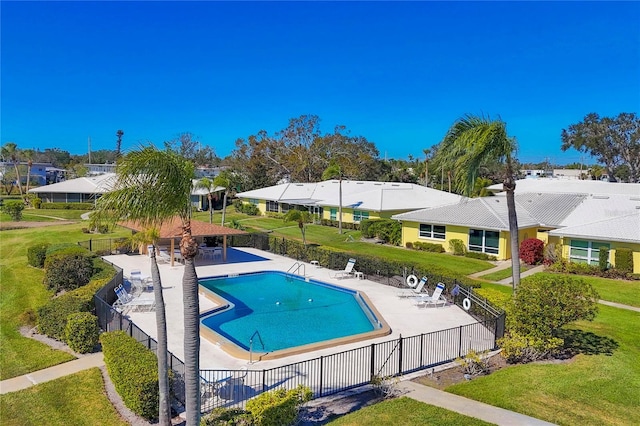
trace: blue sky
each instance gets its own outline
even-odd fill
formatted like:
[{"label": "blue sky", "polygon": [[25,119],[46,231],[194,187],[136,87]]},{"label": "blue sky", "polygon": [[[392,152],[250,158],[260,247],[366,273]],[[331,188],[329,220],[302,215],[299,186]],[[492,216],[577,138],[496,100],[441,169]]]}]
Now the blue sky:
[{"label": "blue sky", "polygon": [[398,158],[422,155],[422,150],[439,142],[455,119],[466,113],[486,114],[506,120],[509,133],[518,139],[520,161],[537,163],[547,158],[558,163],[581,161],[578,151],[561,152],[560,131],[592,111],[608,117],[623,112],[639,112],[640,100],[640,2],[402,2],[1,2],[1,144],[12,141],[22,148],[61,148],[75,154],[87,153],[87,138],[91,137],[92,149],[115,149],[116,130],[124,129],[123,150],[148,141],[159,145],[183,132],[193,133],[220,156],[229,155],[237,138],[244,138],[263,129],[271,133],[286,127],[289,119],[304,114],[318,114],[324,133],[339,124],[377,144],[381,157]]}]

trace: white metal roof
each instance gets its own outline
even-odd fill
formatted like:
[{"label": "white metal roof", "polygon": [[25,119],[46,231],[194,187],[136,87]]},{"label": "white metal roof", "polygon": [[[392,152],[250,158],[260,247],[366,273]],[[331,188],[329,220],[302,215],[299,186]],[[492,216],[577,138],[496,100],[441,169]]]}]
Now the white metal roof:
[{"label": "white metal roof", "polygon": [[629,242],[640,244],[640,209],[629,214],[612,218],[608,218],[589,223],[566,227],[550,231],[549,235],[570,237],[593,240]]},{"label": "white metal roof", "polygon": [[[484,229],[509,230],[508,215],[506,197],[482,197],[480,198],[466,198],[457,204],[429,209],[425,209],[394,215],[393,219],[423,223],[466,226]],[[524,228],[538,226],[540,222],[531,215],[521,204],[516,201],[516,212],[518,219],[518,228]]]},{"label": "white metal roof", "polygon": [[[342,185],[342,205],[369,211],[384,211],[407,210],[439,206],[458,202],[463,198],[457,195],[410,183],[359,181],[343,180]],[[316,183],[288,183],[240,193],[236,195],[241,198],[263,199],[294,204],[310,205],[315,204],[330,207],[339,206],[340,181],[336,180],[328,180]]]},{"label": "white metal roof", "polygon": [[[541,178],[537,179],[522,179],[516,181],[516,185],[515,194],[532,192],[545,193],[561,193],[584,194],[614,194],[634,196],[640,196],[640,184],[636,183],[622,183],[588,180],[573,180],[549,178]],[[503,185],[500,183],[488,187],[489,190],[496,191],[502,191]]]},{"label": "white metal roof", "polygon": [[72,179],[57,183],[33,188],[28,191],[31,193],[69,193],[92,194],[103,194],[110,191],[115,180],[115,173],[105,173],[107,174]]}]

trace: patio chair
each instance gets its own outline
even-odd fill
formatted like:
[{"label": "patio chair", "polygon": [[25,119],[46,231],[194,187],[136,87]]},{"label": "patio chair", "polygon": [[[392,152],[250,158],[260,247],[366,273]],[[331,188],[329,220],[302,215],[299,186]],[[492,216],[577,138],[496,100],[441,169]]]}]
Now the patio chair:
[{"label": "patio chair", "polygon": [[447,303],[447,301],[443,294],[442,294],[446,286],[442,283],[438,283],[434,292],[431,296],[427,296],[423,295],[422,297],[416,298],[416,305],[419,307],[424,307],[432,305],[436,307],[441,303],[444,307]]},{"label": "patio chair", "polygon": [[129,294],[123,286],[120,285],[113,289],[119,299],[114,303],[113,307],[123,313],[127,312],[128,310],[143,311],[149,312],[155,310],[155,300],[146,298],[135,298]]},{"label": "patio chair", "polygon": [[346,278],[351,276],[355,276],[354,266],[356,261],[356,259],[352,258],[350,258],[346,265],[344,270],[343,271],[339,271],[333,275],[329,274],[331,278],[338,278],[336,279]]},{"label": "patio chair", "polygon": [[423,276],[417,286],[399,290],[397,293],[398,298],[399,297],[412,297],[419,296],[421,293],[427,281],[427,277]]}]

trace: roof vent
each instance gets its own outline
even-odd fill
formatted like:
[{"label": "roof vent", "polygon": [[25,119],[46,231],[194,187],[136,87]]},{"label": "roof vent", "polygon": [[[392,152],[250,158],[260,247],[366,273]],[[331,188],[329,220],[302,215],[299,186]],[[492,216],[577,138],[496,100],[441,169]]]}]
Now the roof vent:
[{"label": "roof vent", "polygon": [[640,201],[640,197],[637,197],[633,196],[629,198],[631,199],[629,200],[634,201]]},{"label": "roof vent", "polygon": [[609,196],[601,195],[595,195],[591,198],[596,199],[609,199]]}]

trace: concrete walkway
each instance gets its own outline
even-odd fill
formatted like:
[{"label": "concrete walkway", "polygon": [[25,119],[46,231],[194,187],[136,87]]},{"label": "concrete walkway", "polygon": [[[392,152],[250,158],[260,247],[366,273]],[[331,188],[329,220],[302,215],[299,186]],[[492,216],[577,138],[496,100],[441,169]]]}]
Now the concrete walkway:
[{"label": "concrete walkway", "polygon": [[0,382],[0,394],[4,394],[21,390],[28,388],[34,385],[50,381],[91,368],[104,366],[103,352],[99,352],[61,364],[10,379],[4,380]]},{"label": "concrete walkway", "polygon": [[503,426],[509,426],[513,425],[524,426],[536,426],[553,425],[553,424],[528,416],[473,400],[410,381],[406,381],[399,384],[400,388],[408,392],[406,396],[428,404],[446,409],[491,423]]},{"label": "concrete walkway", "polygon": [[[545,268],[545,266],[543,265],[539,265],[520,273],[521,279],[539,272],[543,272]],[[508,285],[512,283],[512,277],[509,277],[504,279],[497,282],[499,284],[504,285]]]}]

